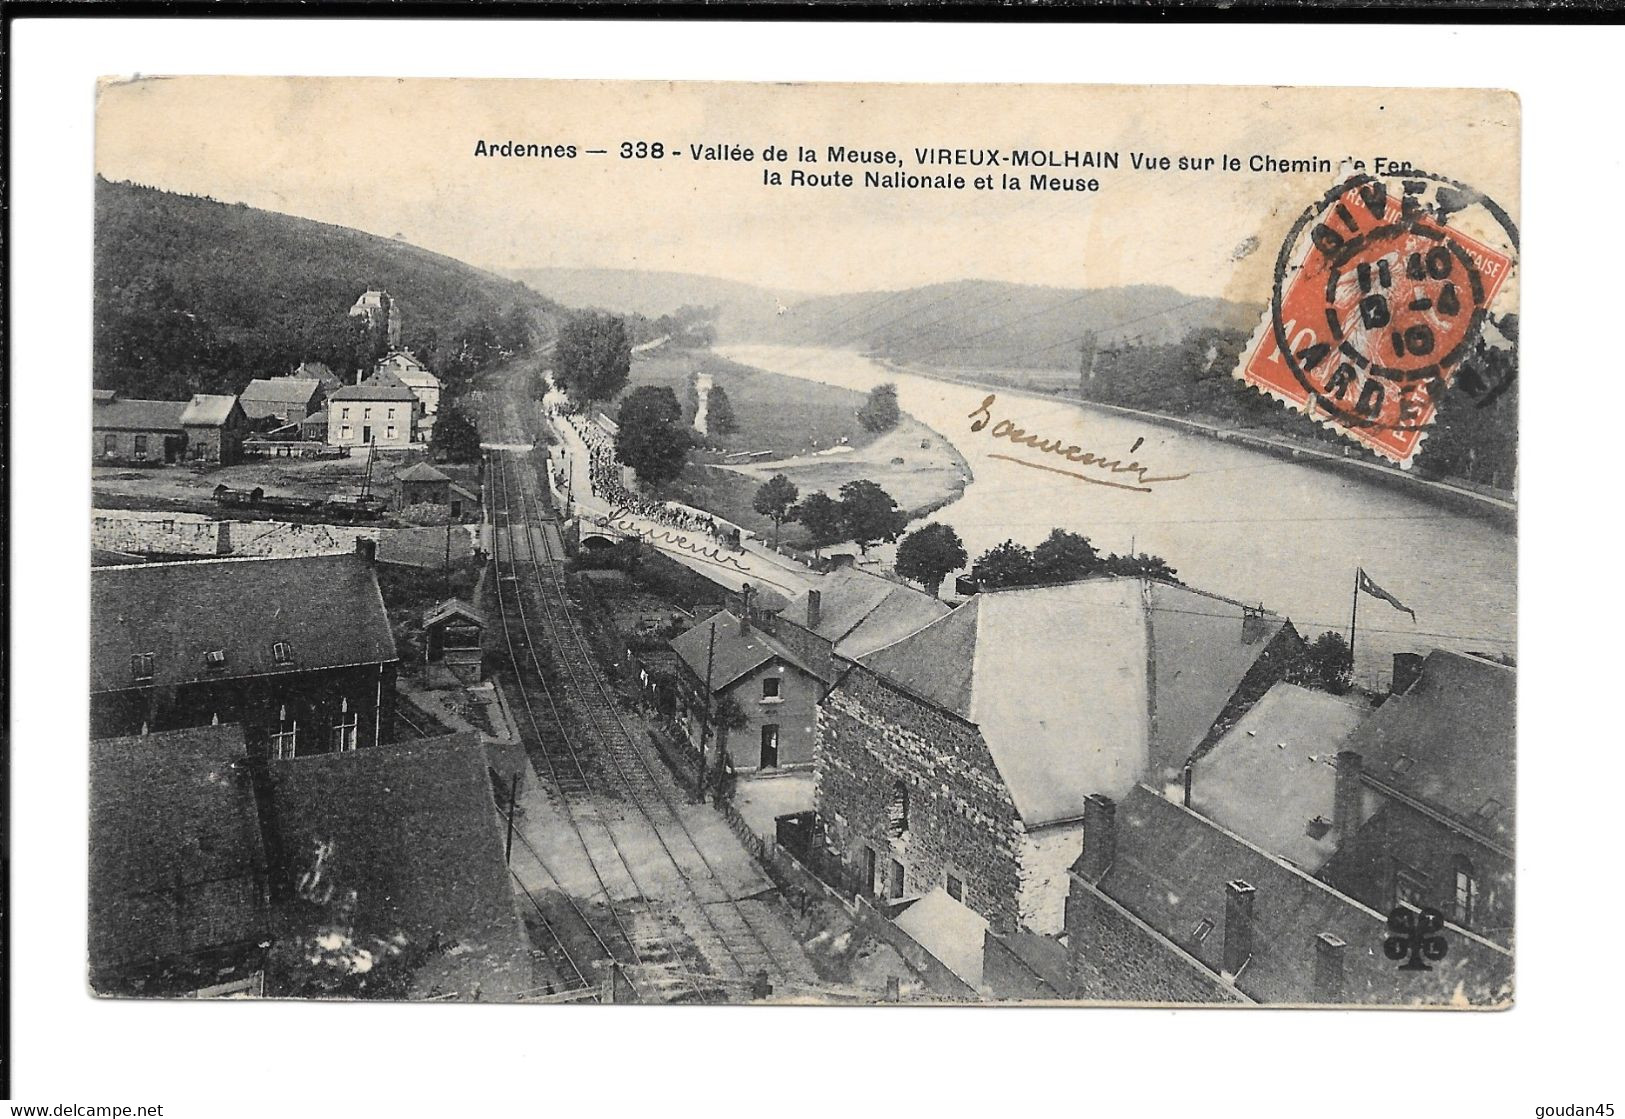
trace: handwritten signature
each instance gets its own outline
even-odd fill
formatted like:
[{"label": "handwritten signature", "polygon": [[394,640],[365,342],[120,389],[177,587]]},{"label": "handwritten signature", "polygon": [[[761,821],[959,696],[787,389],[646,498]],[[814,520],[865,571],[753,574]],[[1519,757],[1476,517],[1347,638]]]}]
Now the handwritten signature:
[{"label": "handwritten signature", "polygon": [[[690,553],[694,558],[720,566],[730,567],[746,574],[751,574],[751,570],[732,556],[725,554],[715,546],[696,544],[685,535],[676,534],[666,529],[645,528],[629,516],[623,508],[617,507],[605,518],[606,522],[653,545],[665,543]],[[757,575],[760,580],[782,589],[784,585]]]},{"label": "handwritten signature", "polygon": [[1189,473],[1174,475],[1152,475],[1149,468],[1132,459],[1126,463],[1120,458],[1111,458],[1059,439],[1028,432],[1007,419],[995,420],[991,410],[997,401],[996,394],[989,394],[974,411],[968,414],[973,432],[981,432],[991,424],[990,437],[1058,456],[1067,461],[1113,474],[1130,474],[1138,484],[1110,480],[1009,455],[991,453],[989,457],[1059,474],[1089,483],[1137,492],[1153,492],[1151,484],[1181,480],[1189,477]]}]

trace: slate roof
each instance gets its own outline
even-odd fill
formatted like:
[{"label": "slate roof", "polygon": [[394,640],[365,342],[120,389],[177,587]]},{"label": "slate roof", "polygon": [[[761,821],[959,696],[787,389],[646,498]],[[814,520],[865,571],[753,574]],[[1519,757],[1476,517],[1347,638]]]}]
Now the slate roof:
[{"label": "slate roof", "polygon": [[450,949],[435,965],[449,970],[436,981],[467,998],[477,986],[486,1000],[514,994],[529,988],[529,949],[513,902],[513,889],[504,859],[502,830],[492,792],[486,751],[472,731],[444,737],[270,763],[274,814],[292,874],[306,867],[318,841],[333,844],[327,868],[335,885],[357,890],[356,929],[384,937],[399,932],[421,944],[438,934]]},{"label": "slate roof", "polygon": [[[96,568],[92,573],[91,693],[118,691],[137,686],[172,686],[205,679],[233,678],[394,661],[397,653],[374,570],[360,557],[350,553],[312,557],[206,560]],[[140,653],[153,653],[153,681],[139,685],[133,680],[131,656]],[[292,643],[292,664],[276,665],[271,646],[278,641]],[[224,649],[225,665],[212,671],[205,663],[205,653]]]},{"label": "slate roof", "polygon": [[[816,588],[820,593],[820,623],[813,631],[833,644],[836,654],[854,660],[903,638],[948,613],[951,608],[933,596],[885,578],[853,568],[839,568],[825,576]],[[804,593],[795,597],[780,615],[800,625],[806,624],[808,595]]]},{"label": "slate roof", "polygon": [[[1358,697],[1338,696],[1279,681],[1193,767],[1192,807],[1203,815],[1271,853],[1309,871],[1317,872],[1336,850],[1336,835],[1329,829],[1333,814],[1336,753],[1372,708]],[[1325,826],[1309,827],[1318,817]]]},{"label": "slate roof", "polygon": [[[671,647],[699,681],[706,681],[708,656],[711,662],[710,680],[713,692],[720,690],[776,657],[811,675],[811,670],[782,644],[755,625],[741,635],[739,616],[725,610],[712,615],[671,641]],[[713,648],[709,635],[714,627],[716,634]]]},{"label": "slate roof", "polygon": [[487,626],[487,620],[483,614],[470,604],[453,596],[427,609],[422,618],[422,626],[427,627],[452,617],[461,617],[481,627]]},{"label": "slate roof", "polygon": [[215,394],[195,394],[189,401],[180,418],[183,426],[219,426],[227,422],[237,402],[237,398],[231,395]]},{"label": "slate roof", "polygon": [[322,386],[330,388],[341,386],[342,382],[336,373],[327,365],[321,362],[302,362],[293,372],[293,379],[303,378],[316,380]]},{"label": "slate roof", "polygon": [[418,462],[395,475],[396,480],[400,482],[445,482],[450,480],[448,476],[434,467],[424,462]]},{"label": "slate roof", "polygon": [[1509,848],[1514,836],[1516,670],[1469,654],[1436,649],[1425,657],[1420,678],[1405,694],[1391,696],[1348,740],[1345,748],[1361,753],[1365,775],[1448,816],[1462,828]]},{"label": "slate roof", "polygon": [[96,402],[93,407],[93,430],[164,431],[183,432],[181,417],[188,407],[188,402],[126,399],[114,399],[107,402]]},{"label": "slate roof", "polygon": [[335,390],[328,397],[329,402],[341,401],[392,401],[415,402],[416,396],[403,384],[392,377],[389,382],[371,379],[360,384],[345,386]]},{"label": "slate roof", "polygon": [[977,725],[1028,828],[1078,818],[1089,793],[1122,796],[1151,769],[1184,760],[1206,735],[1284,620],[1267,615],[1255,640],[1243,639],[1243,607],[1214,595],[1144,579],[1106,577],[1053,586],[986,592],[904,639],[861,658],[862,664],[911,692]]},{"label": "slate roof", "polygon": [[230,724],[90,742],[89,951],[93,976],[170,960],[179,963],[233,945],[255,945],[267,932],[265,863],[252,787],[232,764],[246,755],[242,727]]},{"label": "slate roof", "polygon": [[[1510,998],[1512,953],[1474,934],[1447,926],[1448,955],[1427,973],[1404,972],[1384,956],[1382,943],[1387,938],[1386,917],[1143,786],[1138,786],[1117,804],[1115,860],[1096,887],[1217,975],[1223,967],[1226,883],[1238,879],[1255,887],[1253,953],[1234,986],[1261,1003],[1303,1003],[1313,1001],[1316,938],[1325,932],[1344,940],[1345,1002],[1374,1004],[1448,1003],[1459,996],[1478,1006]],[[1196,936],[1205,922],[1211,922],[1204,936]]]}]

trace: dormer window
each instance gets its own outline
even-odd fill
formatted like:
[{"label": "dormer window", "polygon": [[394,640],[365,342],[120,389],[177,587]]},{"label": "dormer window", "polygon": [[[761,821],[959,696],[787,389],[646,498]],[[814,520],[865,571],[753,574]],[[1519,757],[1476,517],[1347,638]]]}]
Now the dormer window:
[{"label": "dormer window", "polygon": [[137,682],[144,682],[151,681],[154,676],[154,652],[145,652],[131,655],[131,671],[133,680]]},{"label": "dormer window", "polygon": [[226,653],[224,649],[217,649],[206,652],[204,658],[205,666],[208,670],[215,671],[223,669],[226,664]]},{"label": "dormer window", "polygon": [[272,651],[273,661],[280,666],[292,665],[294,659],[292,645],[287,642],[279,641],[272,644]]}]

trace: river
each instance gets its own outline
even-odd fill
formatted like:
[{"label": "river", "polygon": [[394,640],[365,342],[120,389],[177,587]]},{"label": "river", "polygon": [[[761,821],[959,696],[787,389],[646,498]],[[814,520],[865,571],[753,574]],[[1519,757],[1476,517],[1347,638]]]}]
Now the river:
[{"label": "river", "polygon": [[[1086,535],[1100,550],[1159,554],[1192,586],[1287,614],[1305,636],[1347,628],[1357,567],[1416,612],[1416,621],[1373,596],[1360,596],[1356,675],[1366,684],[1387,681],[1392,653],[1441,647],[1484,652],[1512,652],[1516,629],[1516,535],[1493,523],[1344,475],[1076,403],[1000,389],[991,413],[1024,429],[1115,458],[1138,460],[1154,476],[1189,475],[1182,480],[1152,483],[1149,493],[1110,488],[993,457],[999,454],[1083,473],[1091,469],[990,436],[992,425],[973,433],[970,418],[991,390],[890,371],[854,352],[809,347],[719,346],[716,352],[743,365],[865,391],[886,380],[896,383],[902,408],[946,437],[969,463],[975,477],[960,498],[928,518],[953,525],[973,558],[1007,538],[1032,547],[1055,526]],[[1132,481],[1132,473],[1100,477]]]}]

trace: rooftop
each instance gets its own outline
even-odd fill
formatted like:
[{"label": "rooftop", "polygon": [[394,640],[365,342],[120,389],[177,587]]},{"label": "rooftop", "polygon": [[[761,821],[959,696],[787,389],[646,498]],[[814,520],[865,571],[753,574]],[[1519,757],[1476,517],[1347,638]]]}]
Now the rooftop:
[{"label": "rooftop", "polygon": [[1097,578],[1055,586],[985,592],[902,640],[863,657],[861,663],[910,692],[977,725],[1027,827],[1077,819],[1089,793],[1123,796],[1148,770],[1180,766],[1204,738],[1284,620],[1199,591],[1139,578]]},{"label": "rooftop", "polygon": [[1371,709],[1356,697],[1340,697],[1280,681],[1194,764],[1192,806],[1196,811],[1269,852],[1311,872],[1318,871],[1336,850],[1336,837],[1331,830],[1335,781],[1335,757],[1345,740]]},{"label": "rooftop", "polygon": [[[782,644],[754,625],[742,633],[740,619],[730,611],[723,610],[702,621],[671,641],[672,648],[698,680],[705,681],[709,676],[712,692],[718,691],[774,658],[779,658],[803,671],[811,671]],[[715,631],[714,645],[709,635]]]},{"label": "rooftop", "polygon": [[181,417],[188,407],[188,402],[151,400],[115,399],[104,401],[93,399],[93,429],[104,430],[170,431],[178,433],[182,431]]},{"label": "rooftop", "polygon": [[254,379],[246,386],[240,397],[245,406],[250,400],[291,404],[306,404],[321,388],[321,382],[315,378],[277,377],[265,379]]},{"label": "rooftop", "polygon": [[397,379],[392,378],[387,382],[376,379],[370,379],[360,384],[341,387],[331,392],[328,398],[330,402],[357,401],[396,401],[411,402],[416,400],[415,394]]},{"label": "rooftop", "polygon": [[444,482],[450,480],[448,476],[434,467],[424,462],[418,462],[394,475],[398,482]]},{"label": "rooftop", "polygon": [[983,974],[984,944],[988,928],[986,919],[949,895],[941,886],[932,889],[896,916],[895,923],[958,978],[973,988],[981,988]]},{"label": "rooftop", "polygon": [[183,426],[219,426],[227,422],[232,412],[237,406],[237,398],[231,395],[217,394],[197,394],[192,396],[180,418]]},{"label": "rooftop", "polygon": [[[91,608],[96,637],[91,650],[91,693],[152,686],[173,686],[206,679],[243,677],[393,661],[397,658],[393,638],[374,570],[355,553],[309,557],[205,560],[96,568],[92,571]],[[285,662],[277,660],[277,644],[287,645]],[[137,664],[151,679],[137,679]],[[148,654],[151,663],[137,662],[137,656]]]},{"label": "rooftop", "polygon": [[252,787],[232,764],[246,755],[242,727],[230,724],[95,741],[90,744],[89,951],[93,976],[168,960],[185,972],[188,958],[237,946],[254,947],[267,931],[264,859]]},{"label": "rooftop", "polygon": [[1360,753],[1365,776],[1442,812],[1463,828],[1510,847],[1514,833],[1516,670],[1473,655],[1435,649],[1424,659],[1420,678],[1406,693],[1392,696],[1348,739],[1344,748]]},{"label": "rooftop", "polygon": [[[820,594],[820,622],[812,630],[832,643],[837,654],[853,660],[895,642],[950,612],[950,607],[929,594],[869,572],[849,567],[836,569],[824,577],[816,587]],[[808,594],[797,595],[780,615],[804,627],[808,618]]]},{"label": "rooftop", "polygon": [[1404,972],[1384,956],[1382,944],[1389,934],[1384,916],[1144,786],[1138,786],[1117,805],[1115,859],[1096,887],[1215,974],[1222,973],[1227,883],[1238,879],[1253,887],[1253,952],[1235,980],[1236,988],[1261,1002],[1298,1003],[1313,1001],[1316,938],[1328,933],[1344,941],[1345,1002],[1390,1005],[1466,1001],[1479,1005],[1502,1002],[1510,996],[1511,953],[1481,937],[1447,925],[1448,955],[1428,972]]},{"label": "rooftop", "polygon": [[333,845],[326,865],[336,885],[356,889],[355,927],[385,938],[397,932],[422,945],[439,936],[449,950],[433,962],[438,985],[464,996],[497,999],[524,991],[529,985],[529,947],[515,908],[485,750],[475,733],[467,732],[433,739],[270,763],[275,813],[283,844],[298,867],[320,842]]}]

